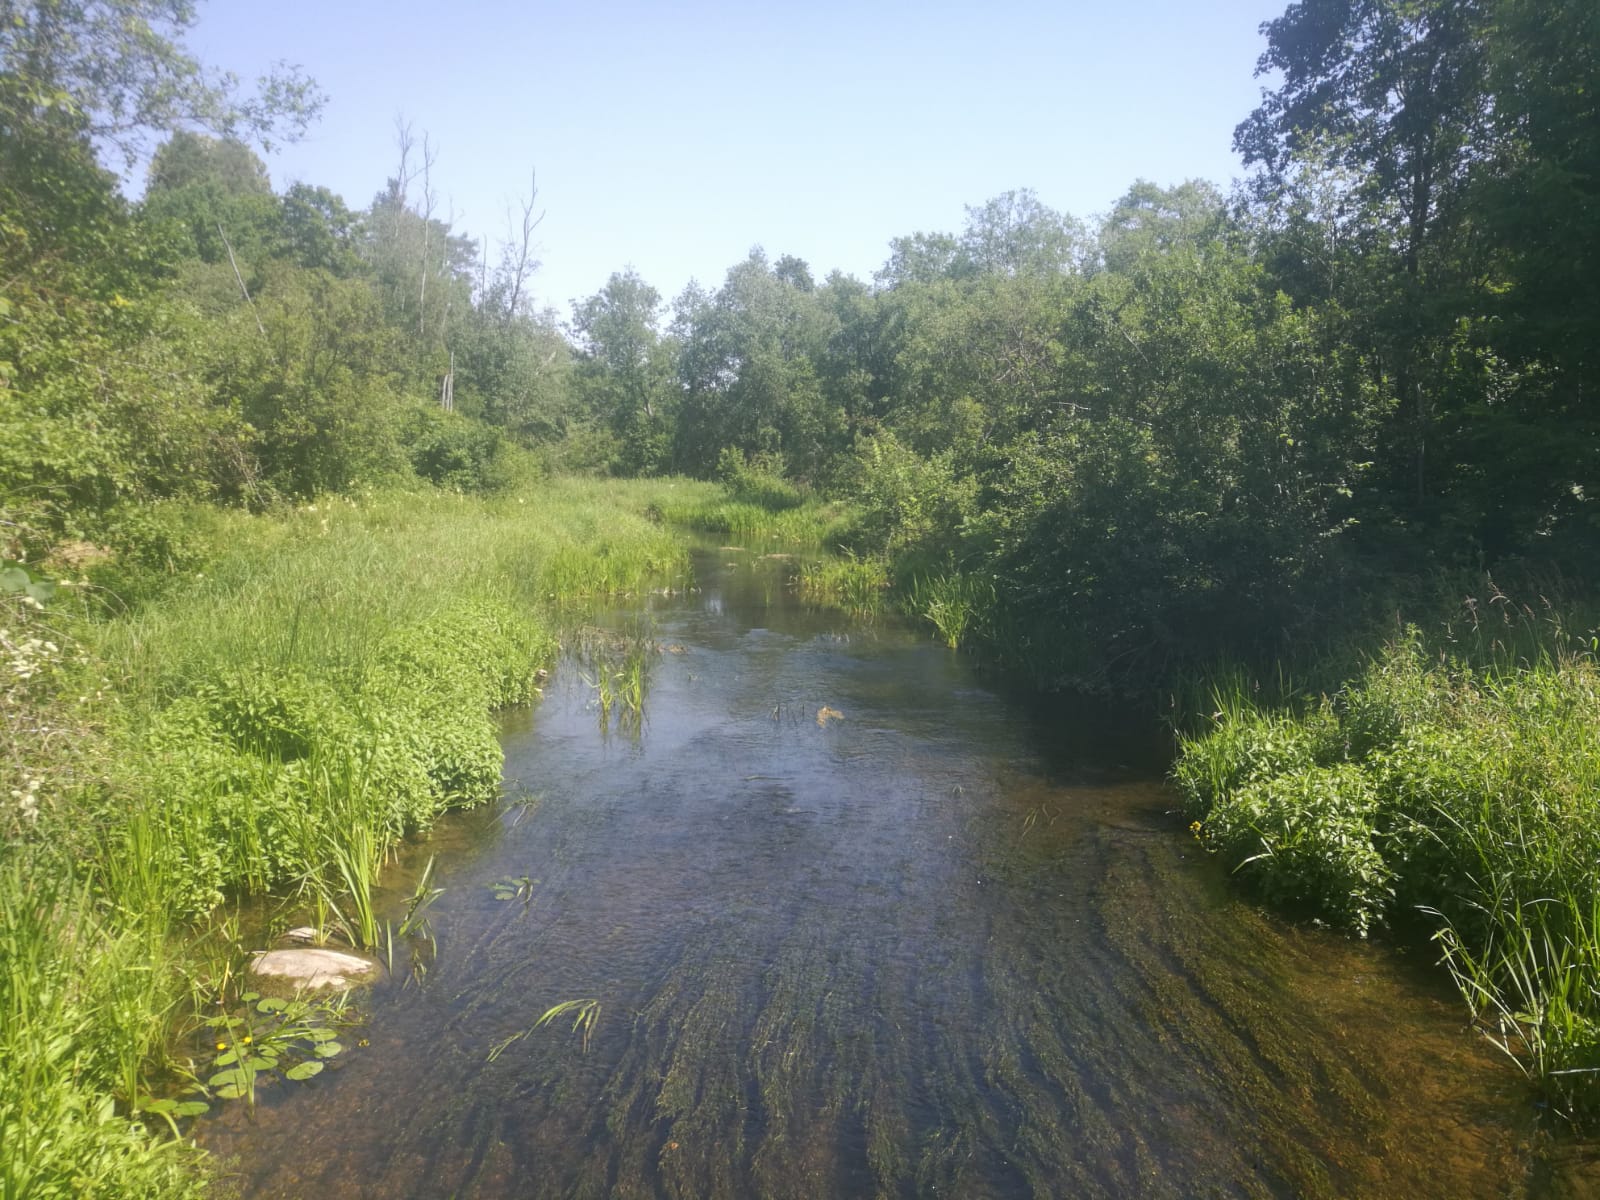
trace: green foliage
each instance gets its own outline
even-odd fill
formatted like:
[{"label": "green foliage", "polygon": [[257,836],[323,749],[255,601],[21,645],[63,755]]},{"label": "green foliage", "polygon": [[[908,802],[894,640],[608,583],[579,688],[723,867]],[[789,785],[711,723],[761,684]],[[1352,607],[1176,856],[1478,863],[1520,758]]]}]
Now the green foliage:
[{"label": "green foliage", "polygon": [[805,503],[806,493],[784,478],[784,465],[781,455],[768,455],[750,458],[731,447],[725,447],[718,459],[716,474],[730,500],[737,503],[757,506],[774,513],[798,507]]},{"label": "green foliage", "polygon": [[530,462],[497,427],[432,407],[417,406],[408,415],[400,436],[416,476],[442,488],[466,493],[491,494],[502,492],[524,480],[533,468]]},{"label": "green foliage", "polygon": [[1206,843],[1231,862],[1272,901],[1296,911],[1309,912],[1364,936],[1383,916],[1393,895],[1392,870],[1375,844],[1380,805],[1372,780],[1355,764],[1341,763],[1260,775],[1229,790],[1208,812],[1202,827]]},{"label": "green foliage", "polygon": [[145,931],[109,920],[71,869],[40,851],[9,842],[0,849],[0,947],[4,948],[4,970],[0,970],[0,1189],[0,1194],[19,1197],[121,1197],[131,1195],[189,1196],[201,1193],[197,1156],[181,1142],[154,1142],[145,1128],[118,1109],[115,1097],[126,1085],[128,1071],[151,1046],[150,1012],[160,1013],[168,1002],[171,960],[164,948]]},{"label": "green foliage", "polygon": [[977,514],[977,480],[959,474],[949,451],[926,459],[899,442],[890,432],[870,439],[858,448],[854,501],[857,516],[849,539],[853,545],[895,558],[899,573],[910,574],[919,569],[946,567],[955,559],[967,522]]},{"label": "green foliage", "polygon": [[804,563],[796,580],[796,586],[801,596],[807,600],[837,607],[857,616],[869,616],[877,613],[885,607],[890,581],[887,565],[882,559],[849,555],[843,558],[832,558]]},{"label": "green foliage", "polygon": [[956,649],[976,639],[998,609],[999,601],[993,580],[957,572],[949,574],[917,578],[903,602],[907,611],[931,623],[949,648]]},{"label": "green foliage", "polygon": [[[482,803],[498,795],[501,761],[492,712],[535,696],[534,667],[554,649],[542,614],[551,604],[682,578],[685,550],[641,513],[672,488],[572,482],[488,503],[435,492],[322,503],[265,517],[218,513],[189,527],[204,569],[130,607],[77,606],[75,589],[58,588],[43,611],[22,601],[40,573],[8,566],[0,606],[0,696],[8,713],[0,760],[9,781],[0,818],[0,1074],[0,1185],[19,1195],[188,1195],[198,1177],[182,1143],[152,1141],[150,1126],[191,1116],[204,1096],[248,1096],[265,1077],[307,1078],[326,1054],[328,1021],[318,1012],[213,1006],[231,993],[236,957],[192,936],[191,922],[227,896],[273,889],[298,894],[353,940],[371,946],[386,938],[374,889],[394,841],[451,806]],[[187,1053],[171,1037],[200,1003],[227,1048]],[[172,1093],[163,1067],[188,1070],[205,1092]],[[416,896],[400,931],[421,936]],[[643,705],[642,683],[623,702]],[[53,625],[69,622],[78,644]]]},{"label": "green foliage", "polygon": [[1224,697],[1210,731],[1182,738],[1173,777],[1206,844],[1240,866],[1241,874],[1275,902],[1361,933],[1399,913],[1420,913],[1436,922],[1447,963],[1485,1031],[1521,1063],[1564,1113],[1587,1118],[1600,1108],[1594,1081],[1600,1064],[1600,891],[1591,866],[1600,850],[1600,675],[1592,658],[1557,625],[1544,626],[1544,653],[1506,655],[1503,637],[1408,635],[1392,644],[1330,702],[1297,710],[1257,708],[1235,690]]}]

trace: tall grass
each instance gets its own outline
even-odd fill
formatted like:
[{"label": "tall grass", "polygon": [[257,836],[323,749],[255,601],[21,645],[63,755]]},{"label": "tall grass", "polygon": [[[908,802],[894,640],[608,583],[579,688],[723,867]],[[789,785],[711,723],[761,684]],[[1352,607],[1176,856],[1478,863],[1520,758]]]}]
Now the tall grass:
[{"label": "tall grass", "polygon": [[957,649],[979,636],[1000,604],[993,580],[956,572],[946,574],[921,576],[914,581],[905,599],[907,611],[931,623],[949,648]]},{"label": "tall grass", "polygon": [[1515,606],[1495,591],[1487,605],[1472,604],[1426,637],[1414,629],[1397,638],[1331,695],[1263,703],[1234,674],[1222,681],[1206,728],[1183,735],[1173,777],[1205,842],[1237,865],[1240,875],[1274,901],[1357,931],[1418,917],[1431,923],[1446,965],[1483,1030],[1522,1065],[1557,1110],[1582,1121],[1600,1116],[1600,820],[1600,673],[1591,639],[1578,637],[1550,604]]},{"label": "tall grass", "polygon": [[886,562],[879,558],[848,555],[842,558],[833,558],[811,561],[803,564],[794,583],[801,597],[809,601],[840,608],[857,617],[871,616],[883,610],[887,604],[890,581]]},{"label": "tall grass", "polygon": [[238,975],[199,930],[225,897],[297,886],[359,946],[377,947],[381,935],[372,892],[394,841],[451,806],[480,803],[498,794],[500,760],[491,711],[526,701],[566,609],[683,580],[689,567],[682,540],[646,515],[674,490],[671,485],[565,481],[489,502],[432,492],[330,501],[267,517],[211,513],[211,552],[193,573],[129,589],[151,599],[109,618],[102,602],[40,614],[12,604],[0,622],[7,646],[39,644],[0,661],[8,731],[0,746],[5,782],[0,808],[0,1197],[182,1195],[199,1188],[194,1156],[143,1126],[133,1115],[194,1003],[225,1000]]},{"label": "tall grass", "polygon": [[819,547],[835,545],[852,522],[848,508],[839,504],[818,501],[779,481],[762,476],[755,482],[748,478],[733,479],[720,487],[681,480],[665,481],[665,490],[653,510],[666,523],[707,532],[751,545],[779,545],[791,547]]}]

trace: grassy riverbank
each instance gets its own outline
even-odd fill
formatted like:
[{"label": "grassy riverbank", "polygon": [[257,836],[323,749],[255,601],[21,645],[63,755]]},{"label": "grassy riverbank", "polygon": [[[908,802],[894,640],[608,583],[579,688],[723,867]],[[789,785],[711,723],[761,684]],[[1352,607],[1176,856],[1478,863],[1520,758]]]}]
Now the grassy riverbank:
[{"label": "grassy riverbank", "polygon": [[1398,635],[1336,689],[1268,702],[1239,672],[1214,679],[1208,720],[1182,739],[1173,774],[1199,838],[1235,866],[1240,878],[1265,898],[1293,912],[1364,934],[1377,926],[1425,923],[1482,1030],[1517,1061],[1559,1113],[1587,1121],[1600,1112],[1600,787],[1600,675],[1593,638],[1570,631],[1591,628],[1592,620],[1560,619],[1552,605],[1519,607],[1497,594],[1491,602],[1470,605],[1447,625]]},{"label": "grassy riverbank", "polygon": [[[262,892],[299,892],[316,911],[358,914],[395,841],[448,808],[494,798],[501,765],[490,712],[531,699],[538,665],[551,654],[562,607],[681,581],[688,568],[682,541],[643,514],[673,502],[709,500],[715,488],[687,483],[560,482],[491,502],[432,492],[332,500],[261,518],[199,508],[185,518],[193,559],[181,575],[131,571],[111,562],[80,568],[39,608],[17,591],[4,599],[0,696],[5,704],[0,831],[0,1197],[180,1195],[199,1189],[202,1175],[181,1144],[155,1135],[137,1114],[180,1032],[202,1006],[231,998],[242,946],[196,933],[224,900]],[[111,580],[132,605],[94,583]]]}]

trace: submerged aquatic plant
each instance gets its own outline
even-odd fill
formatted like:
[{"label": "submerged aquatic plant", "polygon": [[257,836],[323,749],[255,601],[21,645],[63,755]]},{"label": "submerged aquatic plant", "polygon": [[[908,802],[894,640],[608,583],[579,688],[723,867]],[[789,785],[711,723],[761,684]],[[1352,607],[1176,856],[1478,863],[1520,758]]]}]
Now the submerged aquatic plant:
[{"label": "submerged aquatic plant", "polygon": [[572,1031],[580,1035],[581,1052],[586,1053],[594,1029],[598,1022],[602,1006],[598,999],[589,998],[564,1001],[551,1007],[526,1029],[513,1034],[495,1045],[489,1052],[486,1061],[493,1062],[511,1046],[549,1023],[569,1015],[573,1017]]},{"label": "submerged aquatic plant", "polygon": [[537,882],[525,874],[518,877],[506,876],[489,885],[494,898],[500,901],[519,899],[526,904],[531,898]]}]

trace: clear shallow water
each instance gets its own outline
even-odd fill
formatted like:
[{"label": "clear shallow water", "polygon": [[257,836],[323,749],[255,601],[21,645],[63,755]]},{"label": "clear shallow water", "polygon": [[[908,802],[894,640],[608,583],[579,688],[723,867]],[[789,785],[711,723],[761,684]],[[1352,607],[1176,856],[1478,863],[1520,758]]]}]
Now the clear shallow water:
[{"label": "clear shallow water", "polygon": [[[445,894],[430,912],[439,950],[423,978],[382,985],[367,1002],[369,1043],[309,1085],[268,1089],[254,1114],[231,1104],[196,1136],[234,1169],[246,1197],[1507,1196],[1575,1191],[1582,1163],[1558,1179],[1532,1164],[1533,1124],[1510,1071],[1465,1030],[1454,995],[1400,954],[1270,920],[1238,900],[1182,830],[1141,733],[1103,708],[1049,708],[999,691],[964,659],[893,625],[870,629],[793,604],[779,562],[713,552],[701,564],[703,592],[651,601],[658,656],[640,730],[603,729],[582,664],[563,662],[538,709],[505,722],[507,806],[448,819],[386,879],[397,905],[430,853]],[[507,1043],[558,1001],[600,1000],[592,1041],[554,1024]],[[493,881],[526,876],[528,899],[495,900]]]}]

